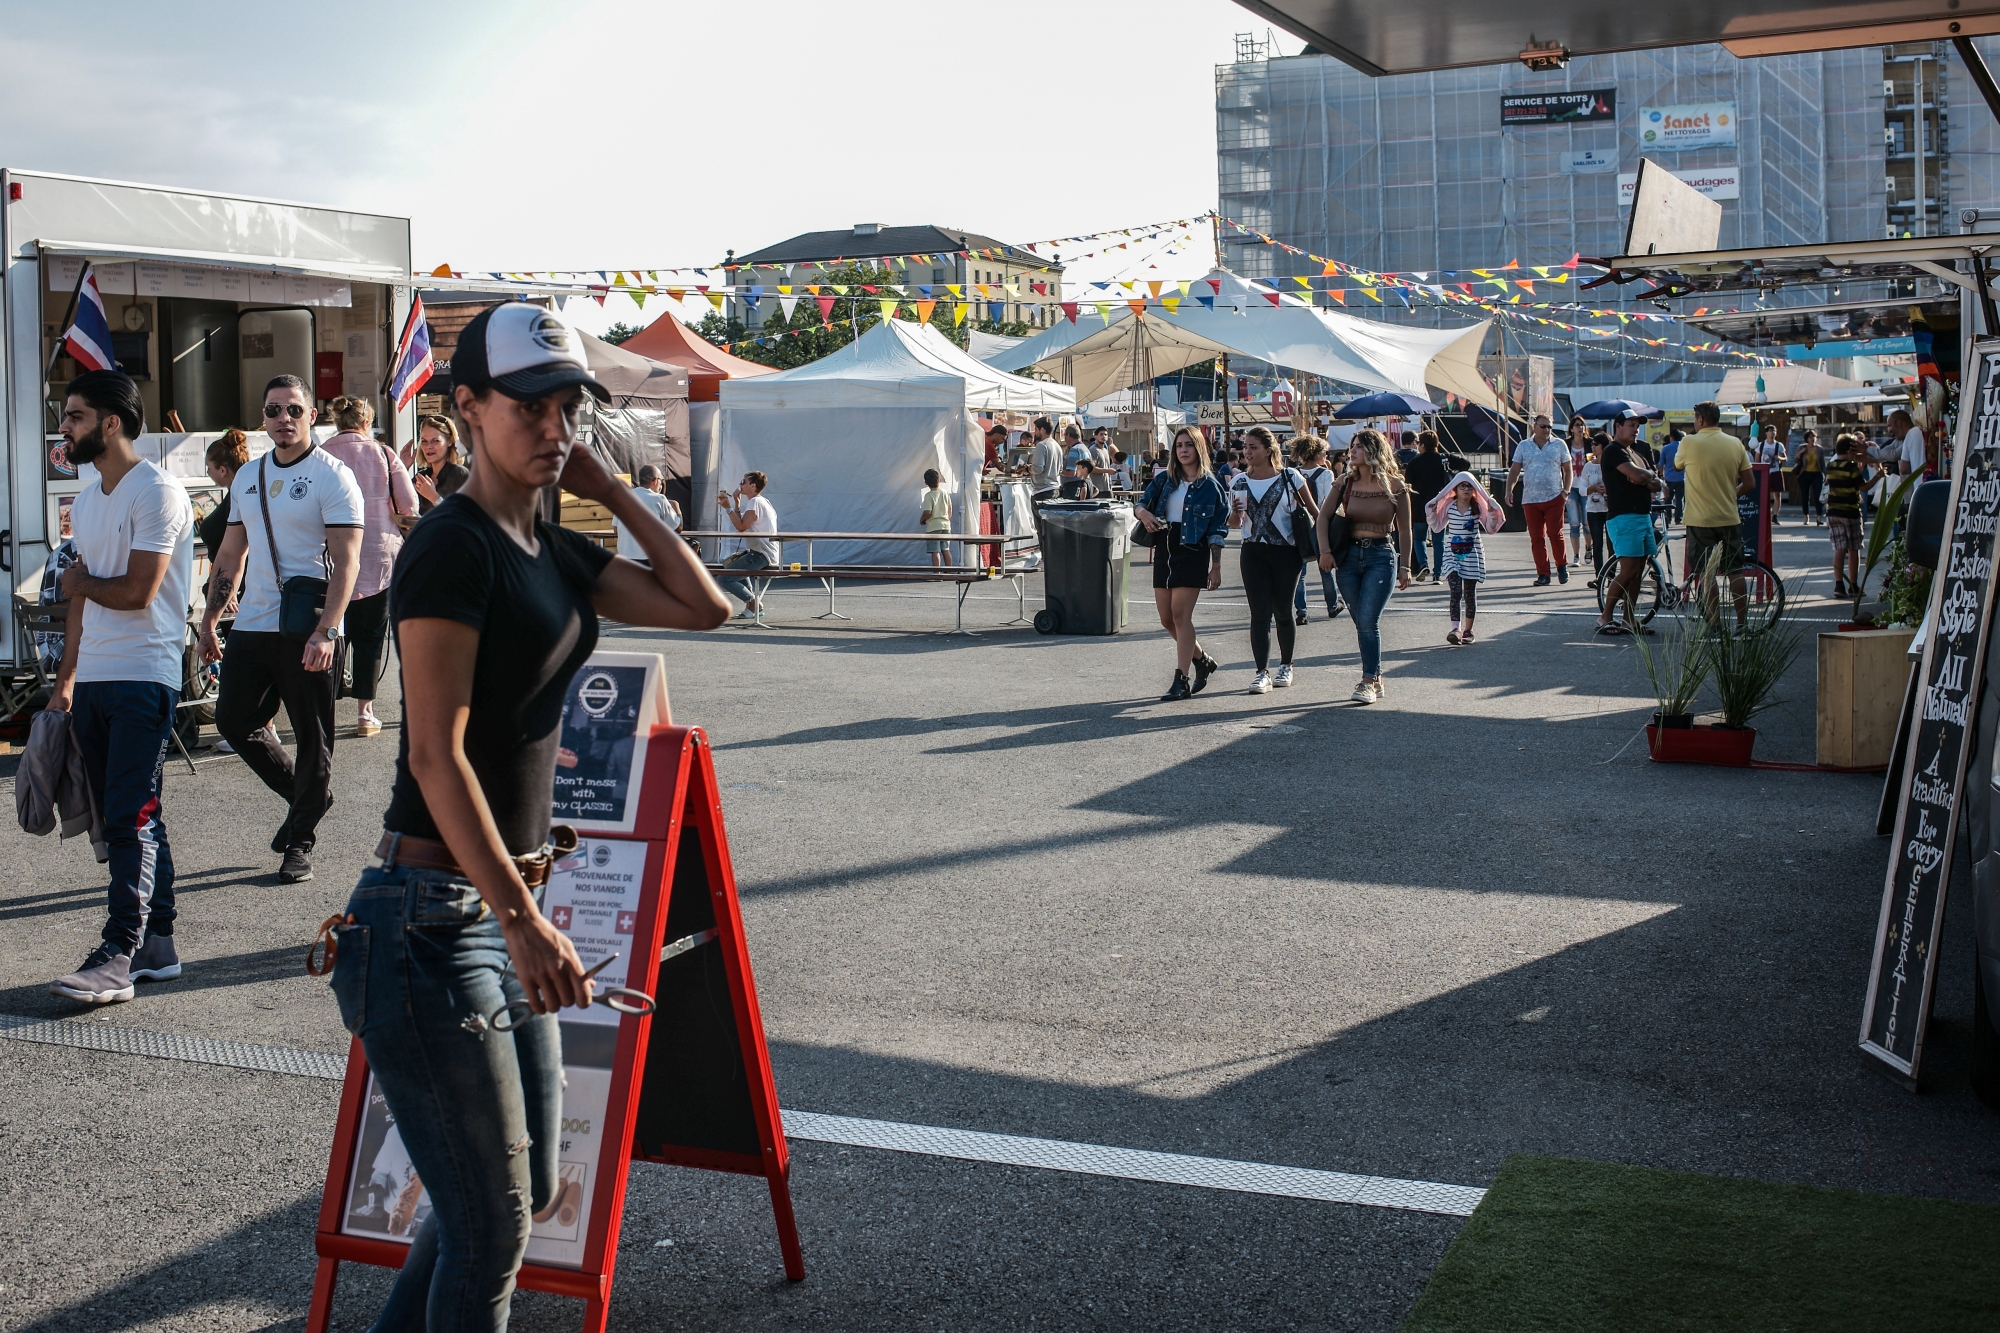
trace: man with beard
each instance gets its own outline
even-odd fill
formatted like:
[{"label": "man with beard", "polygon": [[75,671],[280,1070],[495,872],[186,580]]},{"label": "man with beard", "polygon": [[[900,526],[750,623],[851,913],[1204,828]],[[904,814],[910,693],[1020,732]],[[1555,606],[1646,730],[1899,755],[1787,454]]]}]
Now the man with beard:
[{"label": "man with beard", "polygon": [[[283,857],[278,878],[287,885],[311,880],[316,828],[329,806],[336,689],[335,650],[339,629],[358,575],[365,503],[354,473],[315,445],[310,431],[317,414],[302,379],[284,374],[268,384],[262,412],[272,452],[239,470],[232,490],[230,522],[215,563],[200,640],[203,660],[222,663],[216,709],[217,729],[269,787],[287,801],[288,811],[270,846]],[[269,726],[282,700],[296,737],[296,765]],[[240,589],[240,602],[226,651],[217,643],[216,626],[232,591]],[[286,623],[282,613],[286,601],[303,606],[300,622]]]},{"label": "man with beard", "polygon": [[83,487],[72,504],[71,519],[76,559],[60,577],[69,608],[63,654],[47,709],[68,714],[92,796],[102,815],[110,870],[109,909],[100,944],[78,971],[51,983],[53,994],[94,1005],[133,999],[135,980],[170,980],[182,971],[172,937],[176,914],[173,865],[160,805],[162,770],[179,699],[193,565],[193,512],[185,488],[133,449],[142,428],[142,399],[132,379],[114,370],[95,370],[68,383],[60,430]]}]

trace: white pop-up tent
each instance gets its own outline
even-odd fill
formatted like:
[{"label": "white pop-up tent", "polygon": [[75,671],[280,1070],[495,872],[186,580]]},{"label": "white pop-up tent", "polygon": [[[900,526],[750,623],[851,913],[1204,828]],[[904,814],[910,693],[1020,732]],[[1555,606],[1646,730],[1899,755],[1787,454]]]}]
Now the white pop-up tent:
[{"label": "white pop-up tent", "polygon": [[[760,377],[725,380],[720,387],[721,478],[730,485],[751,469],[765,472],[782,531],[917,532],[924,471],[935,467],[953,502],[952,531],[969,535],[978,532],[979,481],[985,457],[984,436],[973,414],[1006,411],[1055,414],[1075,411],[1076,393],[1067,386],[1008,374],[973,359],[928,325],[892,320],[877,325],[843,348],[803,367]],[[813,554],[816,561],[903,565],[924,563],[923,546],[910,542],[817,542]],[[729,526],[717,514],[707,527]]]},{"label": "white pop-up tent", "polygon": [[1219,269],[1192,285],[1173,311],[1150,305],[1140,314],[1119,301],[1109,303],[1117,312],[1107,324],[1081,311],[1076,323],[1060,324],[1018,346],[990,353],[991,364],[1011,369],[1033,366],[1075,386],[1079,396],[1087,401],[1133,384],[1135,366],[1142,365],[1156,377],[1219,355],[1242,356],[1364,388],[1402,392],[1428,398],[1433,387],[1497,409],[1497,395],[1478,371],[1477,362],[1490,320],[1450,329],[1426,329],[1317,308],[1297,298]]}]

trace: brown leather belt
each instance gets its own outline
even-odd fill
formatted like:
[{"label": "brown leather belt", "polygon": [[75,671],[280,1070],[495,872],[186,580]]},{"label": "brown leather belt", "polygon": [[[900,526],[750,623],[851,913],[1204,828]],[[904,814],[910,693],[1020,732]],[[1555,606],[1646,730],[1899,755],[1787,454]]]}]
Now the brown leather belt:
[{"label": "brown leather belt", "polygon": [[[442,841],[385,831],[374,853],[386,869],[399,866],[463,875],[447,844]],[[578,844],[576,831],[568,825],[556,825],[551,828],[548,842],[540,851],[511,858],[527,888],[538,888],[546,883],[555,860],[575,849]]]}]

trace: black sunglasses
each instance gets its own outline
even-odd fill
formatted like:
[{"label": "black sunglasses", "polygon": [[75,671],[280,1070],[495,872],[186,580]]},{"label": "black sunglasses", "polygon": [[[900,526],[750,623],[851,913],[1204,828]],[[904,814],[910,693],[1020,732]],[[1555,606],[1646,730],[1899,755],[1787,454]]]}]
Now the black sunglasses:
[{"label": "black sunglasses", "polygon": [[288,415],[295,420],[300,419],[304,416],[307,409],[299,404],[272,404],[266,403],[263,408],[263,415],[268,419],[276,419],[281,413]]}]

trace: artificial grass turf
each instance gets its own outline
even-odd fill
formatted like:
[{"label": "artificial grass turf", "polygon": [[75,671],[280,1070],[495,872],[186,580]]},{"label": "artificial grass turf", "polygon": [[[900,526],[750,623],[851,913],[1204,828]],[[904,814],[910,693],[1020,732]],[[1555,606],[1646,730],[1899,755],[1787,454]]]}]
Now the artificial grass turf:
[{"label": "artificial grass turf", "polygon": [[1511,1333],[1516,1330],[1793,1330],[1810,1333],[1838,1330],[2000,1330],[2000,1206],[1747,1180],[1532,1155],[1510,1157],[1401,1327],[1401,1333]]}]

